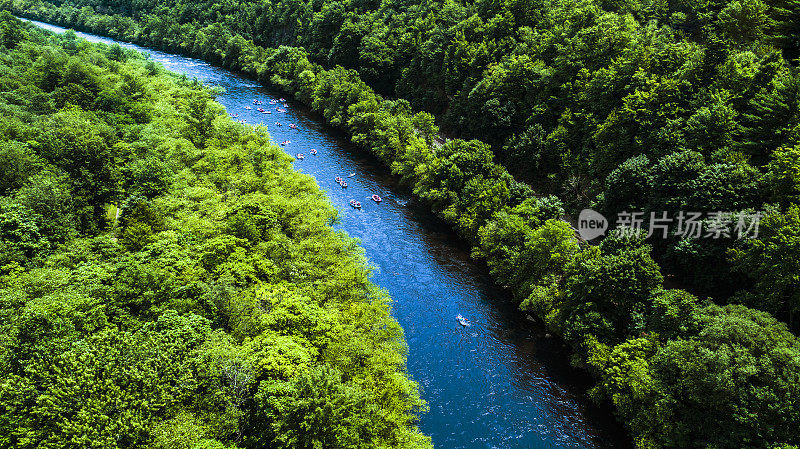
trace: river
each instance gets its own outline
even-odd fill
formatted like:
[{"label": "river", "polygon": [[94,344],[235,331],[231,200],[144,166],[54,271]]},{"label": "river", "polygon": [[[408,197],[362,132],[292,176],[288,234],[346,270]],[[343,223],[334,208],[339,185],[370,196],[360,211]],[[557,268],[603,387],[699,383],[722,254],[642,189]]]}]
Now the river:
[{"label": "river", "polygon": [[[403,327],[409,348],[408,369],[410,376],[420,384],[423,398],[429,403],[430,411],[421,416],[420,426],[438,448],[626,448],[629,444],[607,409],[598,409],[586,400],[587,379],[567,365],[568,350],[545,336],[545,331],[524,317],[510,302],[508,295],[493,282],[484,267],[469,258],[469,248],[445,225],[414,199],[376,159],[354,147],[344,135],[326,124],[320,117],[298,102],[289,100],[286,113],[280,113],[268,101],[282,97],[280,93],[260,86],[256,81],[196,59],[169,54],[90,34],[76,33],[89,41],[120,45],[144,52],[168,69],[226,89],[217,99],[228,111],[251,124],[266,124],[274,142],[292,141],[283,148],[290,154],[305,153],[305,160],[295,162],[295,169],[314,177],[341,215],[336,227],[359,239],[374,270],[373,281],[393,297],[393,315]],[[260,99],[271,114],[258,113],[251,100]],[[462,327],[455,318],[459,313],[473,323],[470,327]],[[63,33],[64,28],[34,21],[40,27]],[[345,178],[350,186],[345,190],[333,180],[338,176]],[[364,207],[357,211],[348,205],[351,198],[360,201]],[[368,199],[373,192],[384,198],[379,205]],[[290,122],[297,125],[296,131],[287,127]],[[310,154],[311,147],[318,150],[316,157]]]}]

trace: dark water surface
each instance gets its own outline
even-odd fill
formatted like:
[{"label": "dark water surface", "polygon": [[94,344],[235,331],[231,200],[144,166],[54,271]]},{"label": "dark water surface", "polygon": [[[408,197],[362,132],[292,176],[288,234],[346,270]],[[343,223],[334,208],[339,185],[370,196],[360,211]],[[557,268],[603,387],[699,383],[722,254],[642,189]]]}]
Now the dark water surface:
[{"label": "dark water surface", "polygon": [[[341,134],[328,126],[315,114],[297,102],[289,101],[286,113],[280,113],[268,101],[282,96],[241,75],[195,59],[165,53],[88,34],[77,33],[91,42],[115,43],[147,53],[170,70],[225,88],[218,100],[231,113],[251,124],[264,123],[275,142],[292,141],[283,148],[290,154],[305,153],[305,160],[294,162],[297,169],[314,177],[340,213],[341,223],[336,226],[360,240],[374,269],[374,283],[387,290],[394,300],[393,314],[403,327],[409,347],[408,368],[411,377],[421,385],[423,398],[429,403],[430,411],[421,417],[421,430],[432,437],[437,448],[617,448],[629,446],[607,410],[600,410],[590,405],[584,396],[585,380],[566,365],[567,351],[543,336],[544,331],[521,315],[508,301],[508,296],[492,282],[484,267],[470,260],[468,248],[454,236],[453,232],[413,199],[378,161],[358,150]],[[455,320],[459,313],[474,323],[464,328]],[[347,203],[353,198],[363,203],[363,210],[353,210]],[[338,175],[346,179],[350,188],[342,189],[334,180]],[[373,192],[384,198],[380,205],[368,199]],[[43,28],[59,32],[65,29],[37,22]],[[272,114],[259,113],[256,107],[272,110]],[[252,99],[261,99],[265,104],[255,107]],[[289,122],[297,125],[297,130],[288,129]],[[310,154],[311,147],[318,150],[316,157]]]}]

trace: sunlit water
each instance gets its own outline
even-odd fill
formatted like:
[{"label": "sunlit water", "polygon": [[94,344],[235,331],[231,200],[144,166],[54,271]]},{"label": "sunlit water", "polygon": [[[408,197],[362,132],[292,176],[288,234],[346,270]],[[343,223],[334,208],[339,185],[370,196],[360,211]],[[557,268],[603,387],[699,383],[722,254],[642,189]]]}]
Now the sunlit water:
[{"label": "sunlit water", "polygon": [[[417,203],[375,159],[355,148],[342,134],[324,124],[322,119],[299,103],[289,100],[287,112],[279,113],[268,101],[284,95],[259,86],[256,81],[199,60],[165,53],[80,32],[79,36],[94,42],[115,43],[147,53],[170,70],[225,88],[218,100],[231,113],[251,124],[266,124],[274,141],[292,141],[283,148],[290,154],[305,153],[305,160],[294,162],[297,169],[314,177],[341,214],[340,228],[360,240],[374,269],[374,281],[393,297],[393,314],[404,329],[409,349],[408,372],[420,385],[431,410],[421,417],[420,429],[431,437],[438,448],[611,448],[628,447],[624,436],[607,411],[591,406],[585,398],[585,380],[566,365],[567,350],[543,336],[544,332],[512,306],[506,293],[494,284],[483,266],[470,260],[468,249],[447,226],[434,218],[424,206]],[[460,313],[473,324],[463,328],[455,318]],[[363,203],[363,210],[355,210],[348,205],[352,198]],[[340,175],[350,186],[344,190],[333,179]],[[35,21],[44,28],[60,32],[65,29]],[[384,200],[378,205],[368,198],[375,192]],[[269,115],[257,111],[256,107],[273,111]],[[253,99],[263,100],[263,106],[252,105]],[[316,157],[310,154],[311,147],[318,150]],[[297,130],[288,129],[291,122],[297,125]]]}]

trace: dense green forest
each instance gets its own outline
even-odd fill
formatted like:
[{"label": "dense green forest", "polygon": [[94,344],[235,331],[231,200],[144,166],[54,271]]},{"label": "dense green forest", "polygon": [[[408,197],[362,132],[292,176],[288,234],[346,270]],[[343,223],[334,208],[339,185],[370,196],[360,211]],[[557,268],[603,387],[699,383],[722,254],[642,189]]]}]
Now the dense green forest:
[{"label": "dense green forest", "polygon": [[[68,5],[56,20],[101,29],[177,51],[208,54],[221,63],[237,58],[246,38],[263,47],[302,46],[312,63],[354,69],[376,92],[408,100],[414,108],[436,114],[439,126],[453,137],[477,138],[490,145],[498,159],[517,179],[533,185],[540,194],[557,194],[571,210],[590,205],[612,217],[621,211],[670,212],[672,217],[679,210],[734,211],[785,206],[800,194],[797,184],[798,130],[800,111],[797,102],[799,79],[791,61],[800,55],[800,3],[793,0],[749,0],[680,2],[577,0],[382,2],[325,0],[145,1],[76,0],[71,2],[51,1],[55,5]],[[724,302],[730,299],[776,314],[786,321],[800,309],[797,292],[788,287],[773,293],[763,292],[765,257],[733,257],[727,253],[735,239],[702,240],[674,237],[650,241],[656,260],[688,290]],[[38,0],[15,0],[16,11],[35,11]],[[98,23],[87,19],[94,12],[116,15]]]},{"label": "dense green forest", "polygon": [[[612,403],[639,448],[786,448],[800,443],[800,342],[795,335],[800,298],[796,267],[800,248],[800,182],[797,135],[799,78],[791,62],[797,50],[792,28],[794,3],[765,4],[758,0],[689,4],[618,2],[467,3],[260,2],[107,2],[83,0],[70,3],[17,0],[4,3],[16,13],[198,57],[244,72],[295,95],[382,160],[473,246],[474,256],[483,258],[497,281],[512,290],[522,309],[535,315],[573,347],[573,363],[590,371],[597,381],[591,397]],[[650,239],[611,236],[595,247],[580,244],[561,217],[587,204],[611,215],[624,210],[765,212],[758,239]],[[450,135],[481,140],[439,140],[439,126]]]},{"label": "dense green forest", "polygon": [[402,330],[389,314],[389,298],[369,281],[370,271],[356,242],[331,228],[337,214],[311,177],[292,171],[291,158],[271,143],[265,131],[233,123],[214,100],[215,90],[169,73],[142,55],[113,46],[95,46],[68,33],[62,36],[48,34],[3,12],[0,21],[0,318],[0,448],[156,448],[219,449],[231,447],[340,448],[426,448],[431,442],[416,429],[417,414],[425,409],[415,384],[405,376],[405,345]]}]

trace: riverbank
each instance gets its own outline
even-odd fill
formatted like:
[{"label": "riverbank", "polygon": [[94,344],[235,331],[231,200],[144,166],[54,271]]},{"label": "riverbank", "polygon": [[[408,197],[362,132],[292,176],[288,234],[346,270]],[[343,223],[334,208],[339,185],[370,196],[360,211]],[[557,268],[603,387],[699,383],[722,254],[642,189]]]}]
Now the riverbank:
[{"label": "riverbank", "polygon": [[[392,316],[401,323],[408,345],[407,374],[422,386],[422,398],[430,404],[429,410],[420,416],[419,429],[432,438],[435,447],[470,448],[486,443],[501,447],[608,449],[629,447],[625,434],[607,407],[594,407],[585,394],[592,381],[584,371],[570,367],[558,339],[544,337],[546,331],[520,314],[507,291],[497,288],[483,263],[470,258],[470,247],[399,181],[380,160],[351,143],[347,135],[330,125],[317,113],[279,90],[264,87],[249,77],[202,61],[77,31],[78,38],[146,53],[149,60],[189,80],[195,79],[218,90],[216,101],[248,124],[267,126],[273,142],[292,141],[283,148],[291,157],[299,151],[306,153],[305,161],[294,160],[294,168],[314,177],[341,217],[333,227],[358,240],[373,271],[372,281],[392,297]],[[285,112],[261,113],[251,106],[255,98],[266,104],[287,96]],[[333,178],[356,173],[345,190]],[[454,318],[459,313],[471,319],[473,326],[464,329]],[[348,203],[353,197],[363,200],[363,209],[355,210]],[[59,33],[67,31],[63,28],[37,22],[38,26]],[[274,126],[274,121],[297,124],[297,129]],[[378,193],[384,200],[378,205],[369,200],[371,193]],[[317,156],[309,156],[311,147],[318,150]]]},{"label": "riverbank", "polygon": [[[370,281],[371,270],[356,242],[331,227],[337,213],[311,177],[297,172],[264,130],[242,126],[227,118],[207,87],[173,75],[134,52],[42,31],[3,12],[0,18],[3,87],[0,198],[0,314],[3,318],[0,357],[0,447],[88,447],[209,448],[293,446],[431,448],[430,438],[418,432],[418,418],[426,407],[406,370],[407,349],[401,328],[388,312],[392,300]],[[108,206],[120,203],[117,222]],[[307,412],[324,408],[324,415]]]},{"label": "riverbank", "polygon": [[[373,152],[442,217],[474,246],[473,254],[484,257],[499,283],[510,286],[525,310],[533,312],[575,348],[575,364],[588,368],[599,381],[594,397],[612,400],[640,444],[662,444],[677,432],[715,440],[725,430],[698,428],[691,420],[704,413],[706,404],[672,404],[668,414],[674,421],[654,423],[644,418],[654,412],[654,397],[677,397],[680,377],[691,383],[695,376],[687,372],[676,378],[665,377],[672,369],[666,356],[688,340],[698,345],[687,349],[689,360],[700,360],[709,332],[722,321],[744,320],[764,329],[776,327],[774,321],[741,307],[721,309],[703,304],[686,292],[661,290],[662,279],[647,247],[635,242],[611,242],[591,251],[580,248],[568,227],[556,219],[563,213],[556,198],[533,199],[530,192],[494,162],[487,146],[475,141],[452,141],[436,149],[431,141],[436,134],[433,118],[423,113],[414,114],[404,101],[384,101],[359,80],[355,73],[338,68],[326,70],[309,62],[303,50],[294,48],[263,49],[212,26],[201,30],[181,30],[179,44],[176,39],[180,34],[144,35],[132,20],[118,17],[114,22],[85,14],[83,20],[96,26],[87,30],[114,34],[121,38],[189,54],[239,70],[291,92],[322,114],[328,122],[347,131],[355,142]],[[731,417],[721,413],[715,418],[721,429],[729,427]],[[736,387],[733,402],[747,400]],[[758,421],[747,423],[751,430],[759,427]],[[721,338],[723,346],[739,344]],[[672,321],[664,321],[663,316],[668,310]],[[647,377],[632,368],[640,365]],[[755,345],[742,348],[749,352],[757,349]],[[47,10],[42,10],[40,18],[47,18]],[[790,346],[796,347],[796,340],[788,339]],[[643,387],[642,379],[653,380]]]}]

